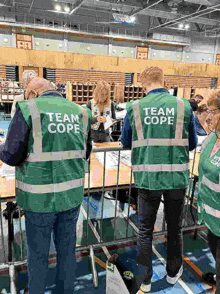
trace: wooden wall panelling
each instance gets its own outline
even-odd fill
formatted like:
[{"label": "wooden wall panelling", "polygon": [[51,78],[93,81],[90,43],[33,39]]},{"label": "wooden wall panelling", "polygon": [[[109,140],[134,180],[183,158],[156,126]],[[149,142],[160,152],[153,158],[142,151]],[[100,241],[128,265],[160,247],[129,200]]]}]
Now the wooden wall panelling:
[{"label": "wooden wall panelling", "polygon": [[191,95],[191,88],[184,88],[184,96],[183,97],[187,99],[190,99]]},{"label": "wooden wall panelling", "polygon": [[6,66],[4,65],[0,65],[0,78],[2,78],[6,80]]},{"label": "wooden wall panelling", "polygon": [[216,63],[215,63],[218,67],[220,64],[220,54],[217,54],[216,57]]},{"label": "wooden wall panelling", "polygon": [[71,101],[73,101],[73,88],[72,83],[68,82],[67,81],[66,88],[66,98]]},{"label": "wooden wall panelling", "polygon": [[121,72],[110,72],[90,71],[82,70],[62,69],[56,69],[56,74],[55,72],[56,77],[56,81],[61,82],[59,83],[74,82],[86,83],[89,82],[90,84],[97,83],[100,79],[107,81],[108,83],[112,83],[125,84],[125,73]]},{"label": "wooden wall panelling", "polygon": [[184,97],[184,88],[178,88],[177,97],[182,98]]},{"label": "wooden wall panelling", "polygon": [[172,86],[182,87],[186,87],[205,88],[210,88],[211,84],[211,77],[190,76],[165,76],[165,81],[168,87],[168,88]]},{"label": "wooden wall panelling", "polygon": [[134,83],[138,82],[136,74],[142,72],[146,66],[158,66],[162,68],[165,75],[182,75],[189,76],[190,74],[193,76],[203,76],[216,77],[220,78],[220,73],[219,66],[208,64],[191,64],[179,62],[175,62],[163,60],[145,60],[128,58],[124,58],[108,56],[91,55],[87,55],[53,51],[42,50],[27,50],[1,46],[0,49],[1,63],[5,65],[11,65],[26,66],[29,64],[33,64],[33,66],[37,67],[56,68],[90,70],[92,66],[97,71],[114,71],[129,72],[131,71],[135,73],[135,77]]}]

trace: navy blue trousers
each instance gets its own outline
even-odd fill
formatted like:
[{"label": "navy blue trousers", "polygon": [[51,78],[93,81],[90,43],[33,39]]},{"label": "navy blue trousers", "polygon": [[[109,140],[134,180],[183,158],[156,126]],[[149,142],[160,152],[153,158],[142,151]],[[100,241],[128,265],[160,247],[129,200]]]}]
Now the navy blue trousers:
[{"label": "navy blue trousers", "polygon": [[25,212],[25,218],[27,241],[27,261],[29,285],[29,294],[45,294],[46,281],[48,269],[48,258],[51,240],[51,234],[53,231],[53,237],[57,253],[56,282],[55,294],[69,294],[74,292],[75,272],[76,263],[75,258],[76,234],[76,225],[79,214],[80,206],[79,206],[68,211],[56,213],[47,213]]},{"label": "navy blue trousers", "polygon": [[209,245],[213,256],[216,262],[216,294],[220,294],[220,237],[215,235],[208,229],[208,233],[207,236]]}]

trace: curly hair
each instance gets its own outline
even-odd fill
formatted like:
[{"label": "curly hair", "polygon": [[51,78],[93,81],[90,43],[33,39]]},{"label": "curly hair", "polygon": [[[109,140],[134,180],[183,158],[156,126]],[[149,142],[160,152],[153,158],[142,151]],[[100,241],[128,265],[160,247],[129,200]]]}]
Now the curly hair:
[{"label": "curly hair", "polygon": [[36,78],[37,77],[37,73],[33,70],[25,70],[22,75],[22,85],[24,88],[27,87],[28,84],[31,80]]},{"label": "curly hair", "polygon": [[110,104],[110,94],[111,88],[109,84],[105,81],[103,80],[99,80],[97,83],[96,87],[93,92],[93,98],[99,106],[100,105],[106,105]]},{"label": "curly hair", "polygon": [[197,112],[198,114],[202,114],[202,113],[207,111],[208,109],[207,105],[206,104],[202,104],[204,105],[198,106]]},{"label": "curly hair", "polygon": [[208,98],[207,105],[209,106],[213,106],[218,109],[220,109],[220,89],[217,89],[213,91]]}]

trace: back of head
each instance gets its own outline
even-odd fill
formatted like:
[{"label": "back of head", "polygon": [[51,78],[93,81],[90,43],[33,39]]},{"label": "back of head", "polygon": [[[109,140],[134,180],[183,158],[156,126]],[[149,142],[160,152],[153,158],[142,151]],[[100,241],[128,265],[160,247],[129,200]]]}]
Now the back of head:
[{"label": "back of head", "polygon": [[194,99],[190,99],[188,100],[190,104],[193,111],[197,111],[198,109],[198,104]]},{"label": "back of head", "polygon": [[93,98],[99,106],[100,105],[106,105],[110,103],[110,92],[111,88],[109,84],[105,81],[101,80],[99,82],[98,80],[96,87],[93,92]]},{"label": "back of head", "polygon": [[26,99],[30,99],[35,97],[39,97],[42,93],[46,91],[55,90],[55,86],[52,85],[48,80],[41,78],[35,78],[30,81],[26,89],[25,95]]},{"label": "back of head", "polygon": [[207,111],[208,109],[207,105],[205,104],[204,104],[200,106],[199,105],[197,111],[198,115],[203,113]]},{"label": "back of head", "polygon": [[163,88],[164,84],[164,76],[163,71],[161,68],[152,66],[147,66],[144,71],[141,73],[140,78],[141,82],[144,88],[145,87],[149,87],[154,84],[158,84],[162,86]]},{"label": "back of head", "polygon": [[32,70],[25,70],[22,75],[22,84],[23,88],[26,88],[31,80],[36,78],[38,76],[36,72]]},{"label": "back of head", "polygon": [[205,98],[201,95],[199,94],[197,94],[193,96],[193,99],[199,103]]}]

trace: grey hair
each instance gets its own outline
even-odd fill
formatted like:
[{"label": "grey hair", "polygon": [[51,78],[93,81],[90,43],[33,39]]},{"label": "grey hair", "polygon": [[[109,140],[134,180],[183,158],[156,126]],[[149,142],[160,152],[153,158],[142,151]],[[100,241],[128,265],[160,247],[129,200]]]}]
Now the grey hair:
[{"label": "grey hair", "polygon": [[26,88],[29,82],[33,79],[37,77],[37,73],[33,70],[25,70],[22,75],[22,85],[25,89]]}]

